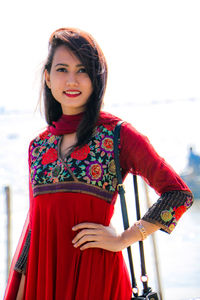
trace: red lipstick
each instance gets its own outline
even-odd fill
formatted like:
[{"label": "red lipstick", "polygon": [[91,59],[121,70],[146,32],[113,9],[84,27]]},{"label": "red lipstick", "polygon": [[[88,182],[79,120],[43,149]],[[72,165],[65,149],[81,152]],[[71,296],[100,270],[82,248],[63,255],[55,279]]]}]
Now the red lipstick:
[{"label": "red lipstick", "polygon": [[68,97],[77,97],[82,93],[80,91],[76,90],[66,90],[68,91],[64,91],[64,94]]}]

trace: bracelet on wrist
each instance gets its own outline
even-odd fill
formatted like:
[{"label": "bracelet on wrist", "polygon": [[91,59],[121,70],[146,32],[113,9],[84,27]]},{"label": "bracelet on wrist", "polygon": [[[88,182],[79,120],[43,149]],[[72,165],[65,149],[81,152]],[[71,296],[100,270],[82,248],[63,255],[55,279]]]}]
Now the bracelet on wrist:
[{"label": "bracelet on wrist", "polygon": [[140,232],[140,233],[142,237],[141,241],[142,239],[142,241],[147,238],[147,233],[144,227],[140,221],[138,221],[133,225],[135,225]]}]

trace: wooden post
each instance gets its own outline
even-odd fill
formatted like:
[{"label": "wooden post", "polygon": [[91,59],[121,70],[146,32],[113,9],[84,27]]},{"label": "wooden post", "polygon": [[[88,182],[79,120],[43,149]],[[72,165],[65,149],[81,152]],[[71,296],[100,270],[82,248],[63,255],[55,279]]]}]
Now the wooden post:
[{"label": "wooden post", "polygon": [[[155,236],[153,233],[151,236],[152,239],[153,249],[155,264],[156,268],[157,282],[160,298],[160,300],[164,300],[162,290],[161,277],[159,265],[158,251],[157,248]],[[144,180],[144,186],[146,197],[147,205],[148,209],[151,205],[150,199],[149,196],[148,187]]]},{"label": "wooden post", "polygon": [[8,278],[10,266],[11,260],[11,202],[10,191],[10,187],[8,186],[5,187],[6,205],[7,223],[7,278]]}]

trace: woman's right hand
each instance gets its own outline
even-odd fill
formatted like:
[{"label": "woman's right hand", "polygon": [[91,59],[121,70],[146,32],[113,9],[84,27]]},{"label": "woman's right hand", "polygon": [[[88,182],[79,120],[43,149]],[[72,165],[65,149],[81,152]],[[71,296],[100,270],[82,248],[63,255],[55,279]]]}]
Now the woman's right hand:
[{"label": "woman's right hand", "polygon": [[91,223],[85,222],[87,223],[81,223],[76,225],[71,229],[74,231],[79,231],[75,237],[74,238],[72,242],[75,248],[80,247],[80,250],[83,250],[91,248],[99,248],[114,252],[116,252],[120,251],[124,249],[123,244],[123,240],[120,233],[118,235],[114,228],[111,224],[109,226],[105,226],[101,224]]}]

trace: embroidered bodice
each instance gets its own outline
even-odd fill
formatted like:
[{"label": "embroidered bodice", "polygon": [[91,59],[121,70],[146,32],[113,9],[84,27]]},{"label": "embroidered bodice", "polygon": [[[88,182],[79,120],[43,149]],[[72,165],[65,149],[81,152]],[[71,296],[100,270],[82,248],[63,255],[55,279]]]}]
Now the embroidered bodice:
[{"label": "embroidered bodice", "polygon": [[60,154],[60,148],[62,137],[53,135],[47,130],[36,138],[30,145],[30,174],[33,191],[34,196],[40,193],[51,191],[58,191],[62,189],[77,191],[81,190],[85,192],[90,190],[97,191],[97,193],[105,196],[107,201],[111,201],[113,193],[115,192],[117,182],[114,158],[113,145],[114,126],[100,125],[96,129],[90,142],[80,149],[76,149],[63,160]]}]

